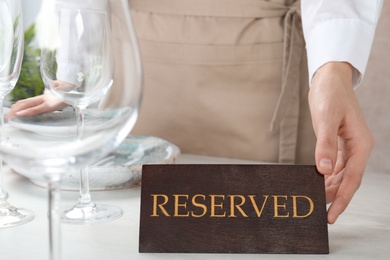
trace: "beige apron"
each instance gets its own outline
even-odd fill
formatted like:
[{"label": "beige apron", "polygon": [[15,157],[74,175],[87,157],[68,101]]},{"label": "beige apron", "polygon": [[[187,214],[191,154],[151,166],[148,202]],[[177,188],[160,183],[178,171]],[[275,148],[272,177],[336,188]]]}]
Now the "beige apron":
[{"label": "beige apron", "polygon": [[187,153],[285,163],[314,163],[314,138],[307,102],[308,83],[307,69],[298,3],[293,0],[129,0],[140,48],[144,72],[144,97],[139,117],[132,134],[158,136],[179,146],[183,153]]}]

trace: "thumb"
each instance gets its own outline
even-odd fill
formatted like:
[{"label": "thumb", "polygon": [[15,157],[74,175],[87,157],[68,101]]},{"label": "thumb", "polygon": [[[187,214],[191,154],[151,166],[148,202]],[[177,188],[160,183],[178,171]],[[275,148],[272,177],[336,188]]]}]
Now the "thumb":
[{"label": "thumb", "polygon": [[335,166],[337,158],[338,146],[338,127],[333,127],[336,125],[335,122],[331,122],[324,120],[325,123],[322,123],[316,127],[317,131],[317,140],[315,152],[316,165],[319,172],[325,175],[329,175],[333,173]]}]

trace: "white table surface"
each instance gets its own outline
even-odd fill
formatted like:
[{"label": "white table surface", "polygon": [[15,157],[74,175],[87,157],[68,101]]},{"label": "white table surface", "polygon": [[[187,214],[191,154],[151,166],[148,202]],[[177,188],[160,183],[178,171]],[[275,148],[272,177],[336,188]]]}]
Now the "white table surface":
[{"label": "white table surface", "polygon": [[[121,218],[114,221],[101,224],[80,225],[62,224],[62,255],[64,260],[70,259],[93,260],[106,259],[113,260],[186,259],[241,259],[367,259],[390,259],[390,173],[367,172],[362,185],[347,210],[339,219],[336,224],[329,226],[330,255],[278,255],[234,254],[152,254],[138,253],[140,187],[122,190],[92,192],[93,201],[120,206],[125,213]],[[20,226],[0,229],[0,260],[23,260],[48,259],[47,190],[34,185],[27,179],[10,171],[5,171],[4,176],[5,188],[10,194],[9,202],[16,206],[28,208],[35,212],[35,220]],[[182,163],[249,163],[244,161],[189,155],[182,155],[177,162]],[[76,202],[79,193],[66,191],[61,193],[63,203],[70,204]]]}]

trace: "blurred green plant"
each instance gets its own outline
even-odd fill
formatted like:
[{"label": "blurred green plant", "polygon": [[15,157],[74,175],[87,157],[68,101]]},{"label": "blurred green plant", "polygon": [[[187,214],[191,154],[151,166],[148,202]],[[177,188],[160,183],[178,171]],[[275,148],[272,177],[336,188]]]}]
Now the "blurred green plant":
[{"label": "blurred green plant", "polygon": [[37,46],[35,39],[35,25],[33,24],[25,31],[24,36],[24,51],[22,64],[21,71],[18,82],[15,87],[10,93],[7,98],[15,102],[19,100],[39,95],[43,93],[44,89],[44,85],[41,77],[40,70],[40,50]]}]

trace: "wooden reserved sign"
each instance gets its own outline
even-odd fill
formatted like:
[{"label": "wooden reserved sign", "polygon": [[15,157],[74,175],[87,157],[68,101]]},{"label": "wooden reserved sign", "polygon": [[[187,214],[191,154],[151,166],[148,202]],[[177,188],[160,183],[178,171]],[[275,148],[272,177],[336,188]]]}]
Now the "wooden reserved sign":
[{"label": "wooden reserved sign", "polygon": [[323,176],[317,172],[315,166],[265,165],[171,165],[144,165],[142,172],[141,205],[139,252],[214,253],[298,253],[325,254],[329,253],[325,192]]}]

